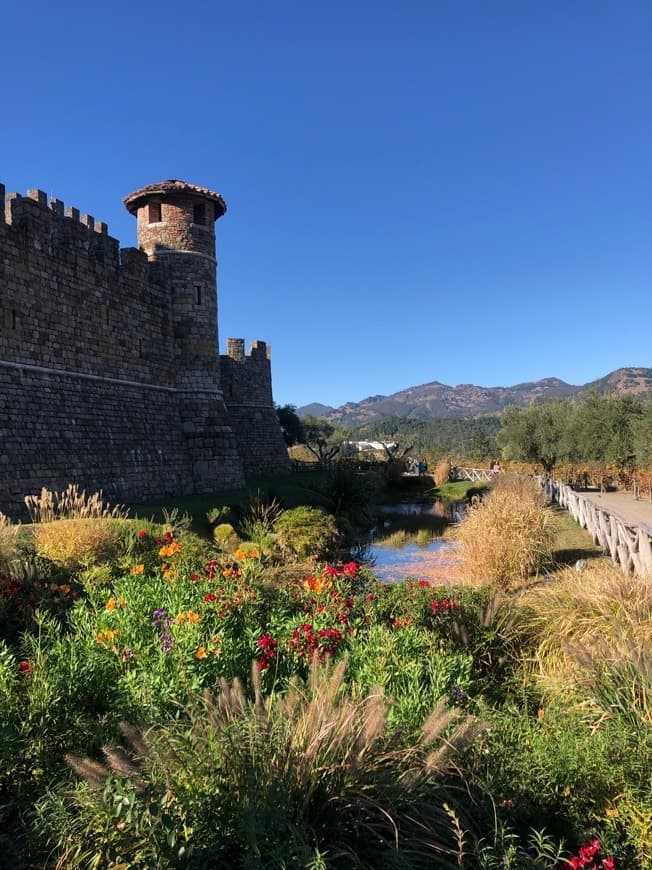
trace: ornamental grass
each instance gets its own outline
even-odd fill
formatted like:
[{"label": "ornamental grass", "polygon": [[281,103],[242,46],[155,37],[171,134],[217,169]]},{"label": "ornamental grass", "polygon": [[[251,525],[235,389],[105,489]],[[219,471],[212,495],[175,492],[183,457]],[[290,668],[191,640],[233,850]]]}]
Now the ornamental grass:
[{"label": "ornamental grass", "polygon": [[18,527],[13,524],[9,518],[0,512],[0,569],[6,568],[11,561],[17,556],[17,537]]},{"label": "ornamental grass", "polygon": [[80,491],[76,484],[69,484],[65,491],[59,492],[51,491],[43,487],[40,494],[34,494],[25,497],[25,503],[32,522],[38,524],[51,522],[62,519],[117,519],[126,517],[126,512],[122,506],[118,505],[112,507],[104,501],[102,492],[96,492],[89,495],[84,490]]},{"label": "ornamental grass", "polygon": [[127,747],[104,746],[104,762],[68,755],[67,761],[84,784],[60,798],[48,797],[41,806],[40,817],[59,867],[109,866],[118,855],[124,866],[252,866],[269,867],[312,866],[317,856],[329,856],[326,866],[359,867],[450,868],[458,866],[449,813],[452,794],[443,783],[454,774],[454,758],[481,730],[476,721],[442,705],[431,711],[417,740],[407,744],[399,731],[388,726],[390,703],[378,689],[356,699],[344,687],[346,660],[330,667],[314,660],[306,685],[294,679],[286,693],[262,696],[259,671],[253,667],[251,697],[239,680],[220,680],[220,692],[199,695],[180,719],[145,731],[122,725]]},{"label": "ornamental grass", "polygon": [[586,672],[604,667],[619,668],[622,662],[639,663],[635,669],[646,671],[646,651],[652,646],[652,577],[625,575],[617,566],[597,560],[578,571],[574,566],[557,573],[554,580],[531,589],[520,598],[517,619],[522,628],[539,639],[535,661],[537,678],[552,692],[573,691],[579,679],[588,679]]},{"label": "ornamental grass", "polygon": [[69,570],[73,570],[103,563],[113,555],[121,539],[121,526],[116,520],[95,518],[73,518],[54,521],[35,525],[32,530],[35,550],[37,555]]},{"label": "ornamental grass", "polygon": [[545,505],[543,493],[534,481],[522,476],[502,475],[482,502],[470,507],[455,536],[456,547],[459,557],[459,574],[462,581],[476,585],[489,584],[503,588],[518,586],[550,560],[553,537],[553,523],[551,510]]}]

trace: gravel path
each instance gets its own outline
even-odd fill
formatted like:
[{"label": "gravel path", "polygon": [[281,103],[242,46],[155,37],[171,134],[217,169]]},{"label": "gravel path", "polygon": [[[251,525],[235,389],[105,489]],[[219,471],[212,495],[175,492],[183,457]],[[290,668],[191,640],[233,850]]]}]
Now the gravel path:
[{"label": "gravel path", "polygon": [[606,509],[616,515],[628,525],[638,525],[646,528],[652,536],[652,502],[646,499],[636,500],[631,493],[617,492],[608,492],[602,493],[590,491],[580,493],[599,507]]}]

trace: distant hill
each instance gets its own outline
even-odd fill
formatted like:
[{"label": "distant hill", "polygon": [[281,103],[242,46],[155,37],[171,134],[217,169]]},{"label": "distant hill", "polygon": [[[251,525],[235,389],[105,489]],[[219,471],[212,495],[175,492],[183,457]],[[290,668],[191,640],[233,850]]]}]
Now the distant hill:
[{"label": "distant hill", "polygon": [[557,378],[549,378],[508,387],[483,387],[467,384],[452,387],[436,381],[408,388],[388,396],[378,395],[364,399],[357,403],[349,402],[336,409],[315,403],[299,408],[298,416],[312,415],[326,418],[331,422],[351,429],[387,417],[403,417],[425,420],[450,417],[474,417],[499,413],[509,405],[522,405],[553,398],[576,396],[595,390],[604,393],[641,396],[652,395],[652,368],[630,368],[619,369],[598,380],[582,385],[570,385]]},{"label": "distant hill", "polygon": [[297,412],[300,417],[311,416],[321,418],[325,418],[337,411],[333,407],[317,403],[312,403],[302,407]]}]

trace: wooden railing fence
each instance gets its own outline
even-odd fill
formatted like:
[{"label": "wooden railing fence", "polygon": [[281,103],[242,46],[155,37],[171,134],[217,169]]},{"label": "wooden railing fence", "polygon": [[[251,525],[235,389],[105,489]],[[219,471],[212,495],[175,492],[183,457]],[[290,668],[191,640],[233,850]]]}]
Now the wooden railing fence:
[{"label": "wooden railing fence", "polygon": [[568,510],[572,517],[584,528],[588,530],[596,544],[609,554],[614,562],[620,565],[624,573],[634,573],[640,576],[652,574],[652,529],[643,524],[635,524],[626,521],[613,512],[598,505],[587,496],[574,490],[566,484],[544,477],[539,479],[550,501],[554,501]]},{"label": "wooden railing fence", "polygon": [[494,479],[494,475],[489,471],[483,468],[462,467],[456,466],[451,469],[451,479],[456,480],[468,480],[474,482],[478,481],[485,482],[489,482]]}]

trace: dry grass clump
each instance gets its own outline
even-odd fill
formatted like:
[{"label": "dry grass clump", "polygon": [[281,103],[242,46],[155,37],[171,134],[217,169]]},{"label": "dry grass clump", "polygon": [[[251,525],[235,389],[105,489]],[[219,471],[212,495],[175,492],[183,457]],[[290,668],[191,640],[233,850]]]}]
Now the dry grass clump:
[{"label": "dry grass clump", "polygon": [[44,487],[39,495],[25,496],[25,503],[31,519],[33,523],[47,523],[63,519],[114,519],[126,517],[126,511],[120,504],[111,508],[109,504],[104,502],[102,491],[87,495],[84,489],[80,492],[77,484],[69,484],[65,491],[60,493],[51,491]]},{"label": "dry grass clump", "polygon": [[26,496],[25,503],[34,526],[32,531],[37,554],[70,570],[101,563],[112,555],[120,539],[120,528],[116,520],[124,519],[128,513],[119,505],[112,507],[104,501],[101,491],[89,495],[75,484],[69,484],[65,491],[60,493],[43,488],[40,494]]},{"label": "dry grass clump", "polygon": [[121,538],[120,526],[113,520],[93,518],[86,519],[65,519],[39,524],[33,527],[34,546],[38,555],[66,568],[72,570],[102,563],[112,556]]},{"label": "dry grass clump", "polygon": [[433,473],[436,486],[441,486],[449,481],[451,470],[451,463],[448,459],[439,461]]},{"label": "dry grass clump", "polygon": [[14,525],[8,517],[0,512],[0,568],[6,567],[11,560],[14,559],[17,553],[17,537],[18,527]]},{"label": "dry grass clump", "polygon": [[537,483],[527,477],[502,475],[483,502],[470,508],[464,521],[460,524],[455,539],[460,562],[460,579],[470,583],[489,583],[503,588],[518,585],[550,559],[553,536],[553,516]]},{"label": "dry grass clump", "polygon": [[617,566],[603,562],[596,562],[579,571],[569,568],[557,574],[553,583],[539,586],[526,592],[519,600],[518,621],[523,628],[540,639],[534,663],[537,677],[553,691],[563,691],[565,686],[574,687],[580,671],[587,671],[624,661],[633,662],[641,656],[635,650],[648,649],[648,660],[652,643],[652,577],[626,576]]}]

